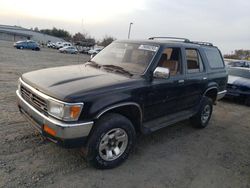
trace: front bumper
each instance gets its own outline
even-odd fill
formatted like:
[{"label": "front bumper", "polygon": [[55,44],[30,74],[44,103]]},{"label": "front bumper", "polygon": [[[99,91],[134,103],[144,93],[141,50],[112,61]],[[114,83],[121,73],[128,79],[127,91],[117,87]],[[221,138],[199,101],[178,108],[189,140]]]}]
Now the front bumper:
[{"label": "front bumper", "polygon": [[[86,122],[72,123],[66,123],[62,121],[60,121],[50,116],[44,114],[39,111],[23,99],[18,90],[16,92],[17,96],[17,100],[18,106],[20,111],[29,122],[44,136],[50,140],[61,145],[68,147],[72,147],[77,146],[83,144],[86,140],[86,139],[90,132],[94,123],[93,121]],[[50,128],[54,130],[57,134],[54,136],[50,135],[44,131],[43,127],[46,125]],[[71,142],[74,145],[71,146]],[[78,141],[82,143],[76,143],[78,142]]]}]

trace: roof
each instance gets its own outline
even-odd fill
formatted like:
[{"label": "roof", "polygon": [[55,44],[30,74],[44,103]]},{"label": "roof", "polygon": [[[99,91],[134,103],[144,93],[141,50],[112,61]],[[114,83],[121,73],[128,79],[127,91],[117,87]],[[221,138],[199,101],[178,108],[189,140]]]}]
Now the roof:
[{"label": "roof", "polygon": [[24,33],[16,32],[17,31],[4,30],[0,28],[0,33],[4,33],[18,35],[20,36],[31,37],[32,35]]},{"label": "roof", "polygon": [[50,41],[55,42],[60,41],[64,42],[65,40],[61,38],[45,34],[40,32],[25,28],[18,26],[0,25],[0,32],[3,33],[15,34],[21,36],[25,36],[29,37],[34,40],[37,41],[41,41],[45,42]]}]

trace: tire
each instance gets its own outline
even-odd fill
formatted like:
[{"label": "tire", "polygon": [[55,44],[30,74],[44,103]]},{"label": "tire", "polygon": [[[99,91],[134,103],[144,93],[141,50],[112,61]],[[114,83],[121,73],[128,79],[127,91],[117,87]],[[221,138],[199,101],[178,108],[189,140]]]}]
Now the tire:
[{"label": "tire", "polygon": [[119,114],[111,113],[104,115],[101,119],[96,122],[96,126],[91,134],[91,135],[87,144],[87,150],[86,157],[87,161],[95,167],[101,169],[108,169],[113,168],[119,165],[125,161],[128,157],[131,150],[135,144],[135,134],[136,136],[135,130],[131,122],[125,117]]},{"label": "tire", "polygon": [[212,99],[207,97],[203,97],[199,110],[191,119],[191,123],[195,126],[193,127],[202,128],[208,127],[207,126],[208,124],[212,114],[213,108],[213,103]]}]

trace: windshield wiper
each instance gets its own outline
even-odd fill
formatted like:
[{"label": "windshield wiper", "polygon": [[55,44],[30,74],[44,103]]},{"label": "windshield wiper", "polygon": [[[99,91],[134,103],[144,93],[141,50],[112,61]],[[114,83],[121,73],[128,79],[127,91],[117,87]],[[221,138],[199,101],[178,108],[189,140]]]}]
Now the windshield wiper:
[{"label": "windshield wiper", "polygon": [[88,65],[96,68],[100,68],[101,66],[97,63],[94,61],[90,60],[84,65],[87,66]]},{"label": "windshield wiper", "polygon": [[122,74],[126,74],[130,76],[130,77],[134,75],[133,74],[123,68],[119,66],[113,65],[104,65],[101,67],[107,70],[114,70],[112,71],[117,72]]}]

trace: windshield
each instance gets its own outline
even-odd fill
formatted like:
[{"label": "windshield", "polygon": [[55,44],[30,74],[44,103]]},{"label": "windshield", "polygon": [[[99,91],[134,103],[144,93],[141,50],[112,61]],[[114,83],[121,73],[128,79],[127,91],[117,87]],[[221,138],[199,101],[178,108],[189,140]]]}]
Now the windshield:
[{"label": "windshield", "polygon": [[250,70],[246,68],[246,69],[241,68],[243,69],[231,68],[229,68],[228,70],[228,74],[234,76],[242,77],[245,78],[250,79]]},{"label": "windshield", "polygon": [[150,45],[140,44],[121,42],[114,42],[97,54],[91,61],[92,61],[101,66],[111,65],[118,66],[131,73],[132,74],[143,74],[146,69],[153,58],[159,47],[158,46]]}]

